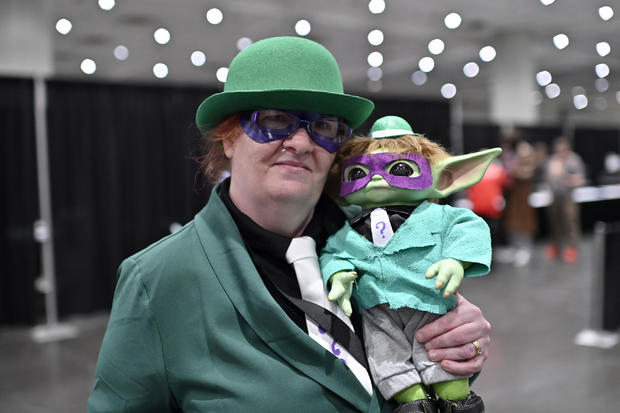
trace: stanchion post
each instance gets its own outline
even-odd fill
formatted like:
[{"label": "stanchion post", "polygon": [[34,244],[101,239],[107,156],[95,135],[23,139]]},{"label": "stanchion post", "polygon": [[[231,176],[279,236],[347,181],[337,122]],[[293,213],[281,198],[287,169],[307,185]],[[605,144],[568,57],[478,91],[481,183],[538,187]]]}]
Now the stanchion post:
[{"label": "stanchion post", "polygon": [[47,126],[47,95],[45,78],[39,76],[34,79],[34,110],[37,169],[40,219],[34,223],[34,237],[41,245],[41,258],[42,274],[35,284],[36,288],[45,295],[46,324],[38,325],[33,328],[31,336],[35,342],[48,342],[77,336],[77,330],[73,325],[58,323],[58,314],[53,235],[50,176]]},{"label": "stanchion post", "polygon": [[607,224],[599,221],[595,223],[593,245],[593,261],[592,265],[593,271],[591,286],[590,315],[590,327],[581,331],[575,336],[574,342],[578,345],[608,349],[613,347],[620,341],[620,337],[618,333],[604,330],[603,321],[604,314],[603,302],[604,304],[605,281],[606,271],[605,267],[606,257],[606,246]]}]

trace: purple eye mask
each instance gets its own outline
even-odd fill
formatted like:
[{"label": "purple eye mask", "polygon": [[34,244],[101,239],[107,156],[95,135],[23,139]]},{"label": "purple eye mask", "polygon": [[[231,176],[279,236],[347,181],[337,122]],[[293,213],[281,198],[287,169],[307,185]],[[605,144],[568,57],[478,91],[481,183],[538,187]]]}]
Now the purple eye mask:
[{"label": "purple eye mask", "polygon": [[[343,163],[341,181],[340,196],[344,197],[366,186],[371,180],[373,176],[377,174],[381,176],[392,186],[407,189],[412,189],[416,190],[425,189],[431,186],[433,181],[432,173],[428,159],[421,155],[414,153],[376,153],[359,155],[349,158]],[[411,160],[417,164],[420,170],[420,175],[415,177],[408,177],[391,175],[386,170],[387,165],[391,162],[402,159]],[[361,164],[369,168],[368,174],[364,177],[350,182],[345,182],[345,177],[344,175],[346,168],[355,164]]]}]

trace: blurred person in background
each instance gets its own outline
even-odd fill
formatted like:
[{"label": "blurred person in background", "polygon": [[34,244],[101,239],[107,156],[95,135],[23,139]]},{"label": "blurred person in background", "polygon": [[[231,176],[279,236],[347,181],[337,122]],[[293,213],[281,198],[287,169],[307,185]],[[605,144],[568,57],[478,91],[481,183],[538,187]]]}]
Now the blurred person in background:
[{"label": "blurred person in background", "polygon": [[527,265],[531,258],[534,237],[538,230],[538,218],[535,210],[529,203],[529,195],[533,192],[535,171],[537,167],[536,158],[533,146],[519,137],[514,142],[514,150],[506,167],[508,176],[508,183],[506,192],[506,206],[503,217],[503,224],[510,248],[513,264],[518,267]]},{"label": "blurred person in background", "polygon": [[[322,191],[339,147],[372,112],[373,102],[343,92],[340,70],[332,54],[318,43],[298,37],[279,37],[259,41],[240,52],[231,62],[224,91],[206,98],[197,110],[196,124],[204,136],[205,152],[199,159],[203,173],[214,183],[228,170],[231,176],[214,186],[208,204],[180,230],[126,259],[121,265],[110,318],[99,355],[94,386],[88,402],[88,413],[151,412],[296,412],[388,412],[396,406],[383,400],[369,379],[363,352],[358,352],[362,329],[359,321],[316,305],[327,301],[316,256],[329,235],[340,229],[347,217]],[[488,354],[490,326],[478,308],[460,296],[455,308],[417,332],[416,337],[445,369],[459,375],[479,372]]]},{"label": "blurred person in background", "polygon": [[544,248],[544,256],[548,259],[554,259],[560,256],[564,262],[573,263],[578,259],[578,247],[580,228],[579,207],[572,197],[573,189],[585,183],[585,168],[581,157],[572,150],[569,140],[565,137],[557,137],[553,143],[553,150],[546,164],[545,173],[546,184],[551,192],[553,199],[548,208],[548,216],[550,227],[551,243]]},{"label": "blurred person in background", "polygon": [[541,141],[536,141],[534,144],[534,148],[536,167],[533,182],[536,190],[540,189],[544,186],[546,178],[545,176],[546,170],[546,164],[548,159],[549,153],[548,146],[545,142]]}]

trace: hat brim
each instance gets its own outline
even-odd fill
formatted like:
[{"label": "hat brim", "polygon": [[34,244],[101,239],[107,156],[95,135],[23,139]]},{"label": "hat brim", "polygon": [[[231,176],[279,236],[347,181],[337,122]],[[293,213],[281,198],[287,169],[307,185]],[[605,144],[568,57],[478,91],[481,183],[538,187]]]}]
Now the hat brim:
[{"label": "hat brim", "polygon": [[213,128],[227,116],[237,112],[260,109],[279,109],[308,111],[322,113],[340,117],[347,121],[352,128],[356,128],[366,120],[374,108],[374,104],[368,99],[352,95],[319,91],[286,89],[263,91],[234,91],[217,93],[206,98],[200,105],[196,114],[196,124],[201,132],[205,132]]}]

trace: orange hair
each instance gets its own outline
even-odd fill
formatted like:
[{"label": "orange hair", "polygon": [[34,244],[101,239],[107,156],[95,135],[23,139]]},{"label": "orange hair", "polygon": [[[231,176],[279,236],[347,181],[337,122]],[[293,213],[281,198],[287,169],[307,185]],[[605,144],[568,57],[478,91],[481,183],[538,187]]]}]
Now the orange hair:
[{"label": "orange hair", "polygon": [[220,180],[223,172],[230,170],[230,160],[226,155],[224,151],[224,142],[234,142],[243,132],[239,120],[239,114],[237,113],[228,117],[217,126],[211,130],[206,132],[202,137],[198,155],[193,159],[198,162],[200,170],[203,174],[209,183],[215,183]]}]

